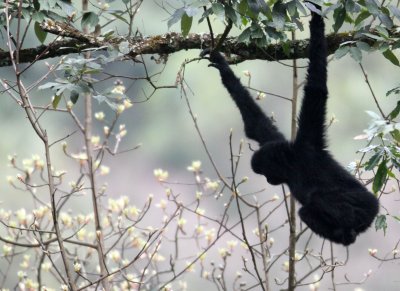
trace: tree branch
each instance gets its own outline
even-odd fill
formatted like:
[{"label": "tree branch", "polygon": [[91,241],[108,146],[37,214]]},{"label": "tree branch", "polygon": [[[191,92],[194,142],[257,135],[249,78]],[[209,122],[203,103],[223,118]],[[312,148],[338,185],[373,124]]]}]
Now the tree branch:
[{"label": "tree branch", "polygon": [[[67,55],[73,53],[78,53],[91,48],[105,48],[110,45],[118,45],[119,42],[126,41],[126,38],[118,37],[105,41],[92,36],[83,34],[75,29],[66,29],[58,25],[54,26],[43,26],[43,29],[51,33],[65,37],[73,38],[53,42],[49,45],[42,45],[34,48],[22,49],[19,53],[19,63],[26,63],[34,61],[38,55],[44,54],[39,59],[44,59]],[[135,37],[130,39],[130,49],[129,57],[134,58],[139,55],[146,54],[169,54],[181,51],[181,50],[200,49],[211,46],[211,34],[189,34],[186,38],[179,33],[172,32],[166,34],[147,37]],[[221,47],[222,52],[234,54],[239,56],[232,62],[237,63],[247,60],[251,60],[258,59],[271,61],[307,58],[307,51],[309,43],[309,39],[288,41],[290,47],[289,54],[286,54],[281,44],[271,44],[262,49],[253,44],[238,43],[236,38],[230,37],[224,43]],[[351,41],[362,40],[373,46],[375,41],[362,35],[357,35],[353,32],[346,32],[344,33],[331,34],[327,36],[328,54],[333,54],[339,47],[342,43]],[[10,52],[0,50],[0,67],[11,66]],[[400,37],[400,32],[391,32],[390,37],[396,38]]]}]

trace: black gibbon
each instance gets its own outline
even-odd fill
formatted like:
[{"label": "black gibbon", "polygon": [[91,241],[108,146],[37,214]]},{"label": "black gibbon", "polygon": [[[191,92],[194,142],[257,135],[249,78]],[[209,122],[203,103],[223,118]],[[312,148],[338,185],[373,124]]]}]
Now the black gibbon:
[{"label": "black gibbon", "polygon": [[255,102],[237,78],[222,55],[218,52],[207,49],[200,53],[202,57],[209,54],[210,66],[218,68],[224,85],[239,109],[243,119],[246,136],[258,142],[261,147],[254,154],[251,161],[251,165],[254,172],[265,176],[268,182],[273,185],[287,184],[292,194],[301,205],[298,213],[304,223],[316,234],[333,242],[342,244],[346,246],[351,244],[356,240],[356,236],[369,228],[379,210],[379,203],[376,197],[371,193],[336,161],[332,157],[328,151],[325,136],[325,125],[326,105],[328,96],[327,83],[327,50],[324,32],[324,22],[321,16],[313,12],[310,24],[310,31],[309,62],[303,100],[298,121],[298,134],[293,142],[287,141]]}]

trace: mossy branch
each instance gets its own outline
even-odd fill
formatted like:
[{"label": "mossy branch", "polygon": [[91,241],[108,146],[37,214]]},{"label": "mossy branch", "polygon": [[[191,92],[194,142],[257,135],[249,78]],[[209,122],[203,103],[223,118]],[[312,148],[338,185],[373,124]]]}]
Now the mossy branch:
[{"label": "mossy branch", "polygon": [[[89,35],[83,34],[77,30],[73,30],[69,31],[60,26],[44,26],[43,29],[51,33],[59,36],[69,38],[32,48],[22,49],[19,53],[19,59],[20,63],[28,63],[36,60],[57,57],[74,53],[78,53],[91,48],[105,48],[111,45],[117,46],[121,42],[127,39],[118,37],[106,41]],[[134,58],[139,55],[146,54],[170,54],[178,52],[182,50],[197,49],[202,49],[211,46],[211,34],[196,34],[192,33],[185,37],[178,33],[171,32],[166,34],[146,37],[136,37],[129,39],[130,45],[130,50],[129,57]],[[236,38],[228,37],[220,47],[220,51],[237,55],[233,62],[238,63],[247,60],[251,60],[258,59],[272,61],[306,58],[309,43],[309,39],[288,41],[290,52],[286,53],[282,44],[270,44],[264,48],[260,48],[253,44],[238,43]],[[328,53],[333,54],[343,42],[362,40],[371,45],[376,44],[373,39],[357,35],[353,32],[341,33],[327,35]],[[0,67],[12,65],[9,52],[0,50]],[[400,37],[400,32],[393,32],[390,37],[396,38]]]}]

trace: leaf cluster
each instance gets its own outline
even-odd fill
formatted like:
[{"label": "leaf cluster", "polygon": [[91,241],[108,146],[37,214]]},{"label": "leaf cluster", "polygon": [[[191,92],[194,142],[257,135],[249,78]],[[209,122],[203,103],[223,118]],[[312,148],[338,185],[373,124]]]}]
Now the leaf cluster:
[{"label": "leaf cluster", "polygon": [[[271,0],[267,1],[255,0],[233,0],[229,1],[213,0],[209,1],[199,0],[190,2],[185,1],[182,6],[173,12],[168,22],[168,27],[180,22],[182,35],[188,35],[193,26],[193,21],[196,17],[200,23],[209,18],[225,23],[231,22],[241,31],[237,36],[237,41],[245,43],[252,42],[262,47],[277,41],[284,45],[287,40],[287,31],[304,30],[302,17],[309,15],[306,5],[310,10],[319,13],[318,9],[311,5],[299,0]],[[393,51],[400,47],[400,40],[391,36],[391,32],[395,31],[400,19],[400,9],[391,3],[380,3],[376,0],[352,0],[323,2],[318,0],[308,1],[319,6],[323,4],[322,15],[327,18],[333,18],[332,30],[336,33],[345,25],[353,28],[356,40],[343,43],[335,54],[338,59],[348,54],[357,62],[362,62],[362,53],[376,51],[381,52],[383,56],[395,65],[399,66],[400,62]]]},{"label": "leaf cluster", "polygon": [[48,82],[38,87],[39,90],[50,89],[56,92],[52,102],[53,108],[57,108],[60,100],[64,97],[75,105],[83,94],[92,94],[93,96],[99,103],[104,102],[114,110],[117,111],[119,105],[123,103],[123,101],[129,99],[123,92],[115,93],[114,86],[101,91],[96,90],[95,85],[98,81],[91,75],[102,73],[103,70],[101,64],[104,58],[101,54],[100,56],[93,58],[78,57],[65,59],[58,67],[57,70],[63,72],[63,77],[58,77],[52,82]]}]

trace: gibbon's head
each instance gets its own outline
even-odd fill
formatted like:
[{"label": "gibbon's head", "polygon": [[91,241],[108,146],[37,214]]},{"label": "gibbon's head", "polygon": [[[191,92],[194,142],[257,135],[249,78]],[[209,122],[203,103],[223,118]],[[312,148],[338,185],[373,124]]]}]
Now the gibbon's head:
[{"label": "gibbon's head", "polygon": [[264,145],[257,151],[254,154],[251,161],[251,165],[254,172],[265,176],[269,184],[278,185],[283,183],[287,183],[291,170],[290,164],[293,163],[294,156],[292,153],[292,148],[290,144],[286,142],[271,142]]}]

